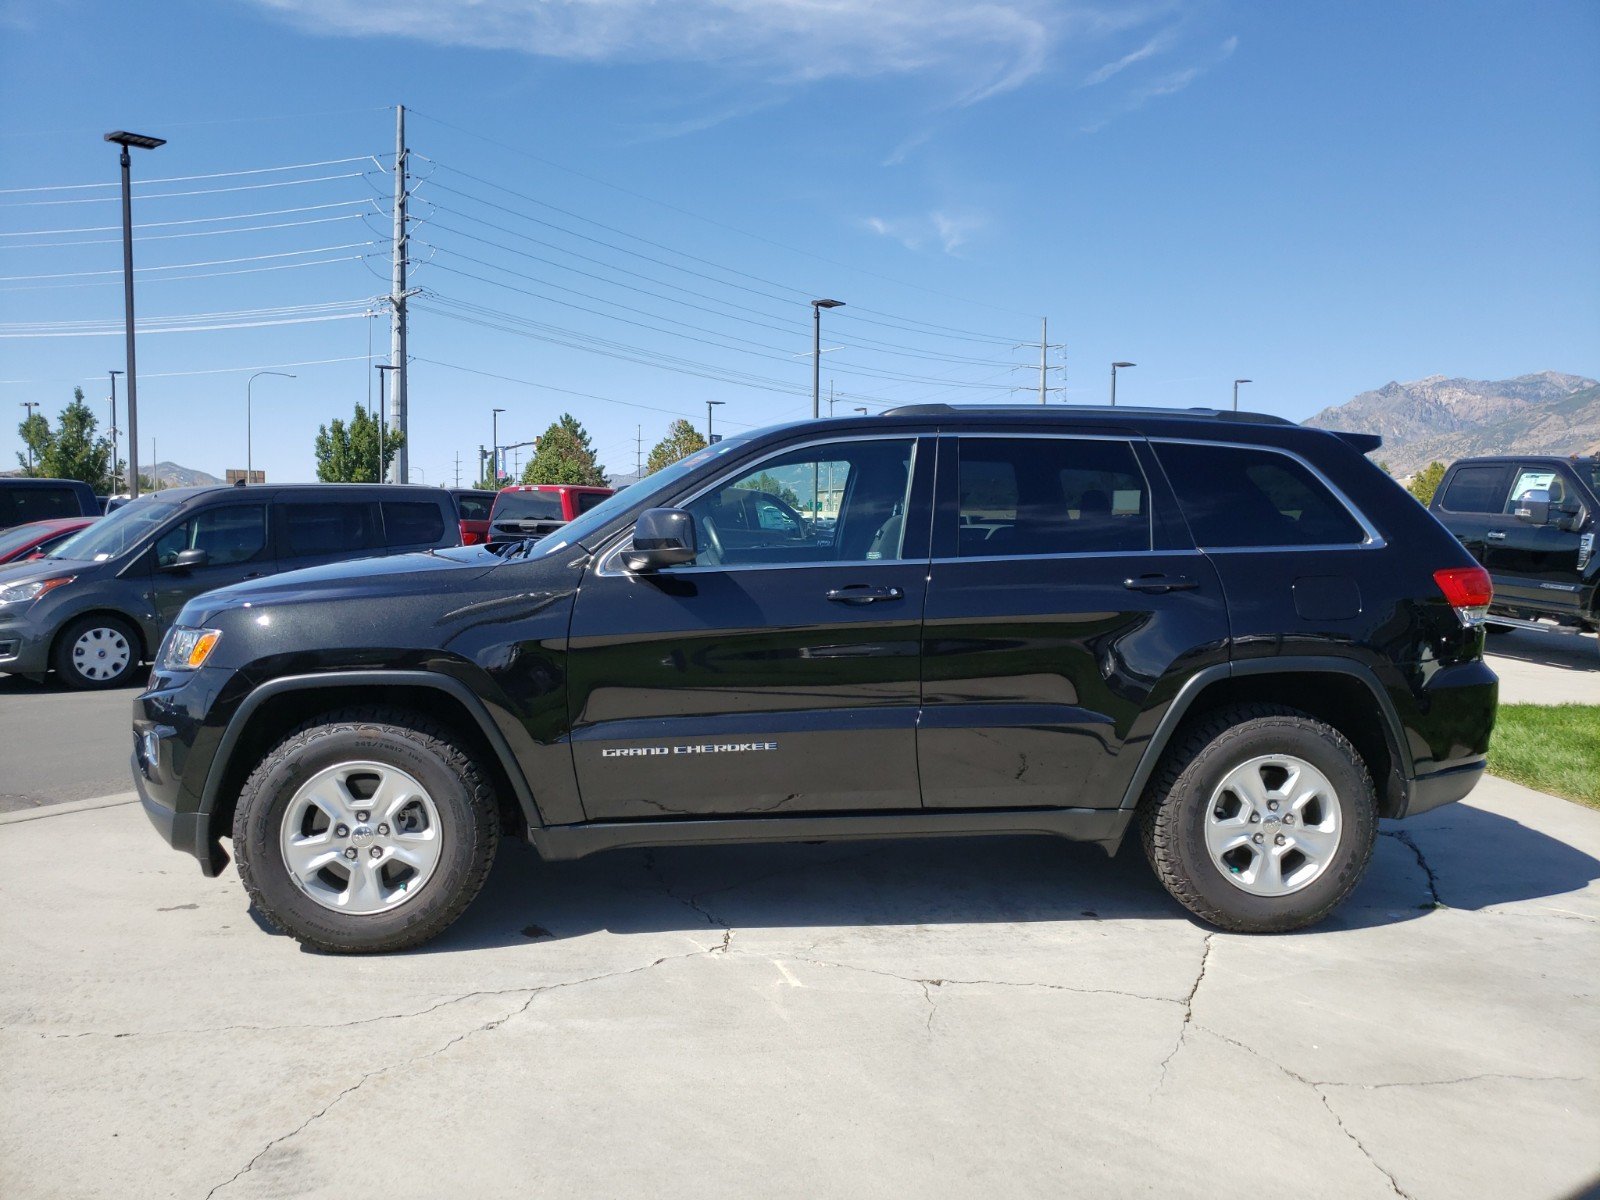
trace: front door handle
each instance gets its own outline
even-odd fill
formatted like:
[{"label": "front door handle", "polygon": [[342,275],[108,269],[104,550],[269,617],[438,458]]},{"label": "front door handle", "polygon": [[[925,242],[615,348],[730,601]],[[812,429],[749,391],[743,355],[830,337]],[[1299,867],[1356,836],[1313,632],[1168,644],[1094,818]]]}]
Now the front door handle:
[{"label": "front door handle", "polygon": [[1504,540],[1507,535],[1505,531],[1490,531],[1485,534],[1487,540]]},{"label": "front door handle", "polygon": [[1197,581],[1186,576],[1171,576],[1159,574],[1146,574],[1142,576],[1125,578],[1124,585],[1126,589],[1155,594],[1162,594],[1176,591],[1197,589],[1199,585]]},{"label": "front door handle", "polygon": [[899,600],[904,598],[904,590],[896,586],[883,587],[857,584],[828,590],[825,598],[835,602],[853,604],[865,604],[878,601]]}]

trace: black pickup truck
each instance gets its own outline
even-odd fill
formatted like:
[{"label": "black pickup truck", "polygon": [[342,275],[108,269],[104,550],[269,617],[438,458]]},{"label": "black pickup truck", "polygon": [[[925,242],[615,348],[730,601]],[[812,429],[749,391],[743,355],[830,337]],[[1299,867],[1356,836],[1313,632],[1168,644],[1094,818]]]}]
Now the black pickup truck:
[{"label": "black pickup truck", "polygon": [[1489,612],[1490,629],[1529,625],[1541,620],[1578,630],[1600,630],[1600,556],[1596,552],[1596,526],[1600,519],[1600,458],[1529,456],[1480,457],[1458,461],[1448,471],[1429,505],[1434,514],[1490,573],[1495,594]]}]

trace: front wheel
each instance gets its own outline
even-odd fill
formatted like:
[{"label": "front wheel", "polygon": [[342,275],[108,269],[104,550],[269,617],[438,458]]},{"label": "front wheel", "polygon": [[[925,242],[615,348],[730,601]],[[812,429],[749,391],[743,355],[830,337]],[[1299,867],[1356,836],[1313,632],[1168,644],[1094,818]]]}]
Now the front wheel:
[{"label": "front wheel", "polygon": [[484,884],[498,846],[499,828],[496,799],[486,775],[451,732],[417,715],[393,710],[365,709],[331,713],[299,727],[263,758],[241,791],[232,829],[240,878],[257,909],[273,924],[308,946],[335,953],[383,952],[412,948],[439,934],[462,913]]},{"label": "front wheel", "polygon": [[1220,711],[1199,721],[1164,758],[1142,804],[1141,825],[1146,855],[1169,893],[1198,917],[1224,930],[1251,933],[1280,932],[1305,927],[1322,919],[1350,894],[1370,862],[1376,834],[1377,808],[1371,777],[1357,749],[1335,728],[1291,709],[1249,704]]},{"label": "front wheel", "polygon": [[79,618],[68,625],[57,638],[52,652],[51,663],[60,682],[69,688],[80,690],[112,688],[128,682],[137,670],[142,659],[139,636],[130,623],[118,617],[98,614]]}]

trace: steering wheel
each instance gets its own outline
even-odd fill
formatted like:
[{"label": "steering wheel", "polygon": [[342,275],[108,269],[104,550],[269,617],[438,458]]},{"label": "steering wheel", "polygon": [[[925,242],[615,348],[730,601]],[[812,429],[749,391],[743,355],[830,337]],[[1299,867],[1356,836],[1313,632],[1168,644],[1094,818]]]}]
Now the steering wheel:
[{"label": "steering wheel", "polygon": [[721,565],[724,561],[724,549],[714,521],[709,515],[695,518],[702,545],[696,559],[696,565]]}]

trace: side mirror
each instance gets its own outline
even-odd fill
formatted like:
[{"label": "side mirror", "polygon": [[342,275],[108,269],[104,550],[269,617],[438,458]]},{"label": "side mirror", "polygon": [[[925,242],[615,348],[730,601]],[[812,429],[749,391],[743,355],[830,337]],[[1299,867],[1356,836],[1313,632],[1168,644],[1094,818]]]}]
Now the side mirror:
[{"label": "side mirror", "polygon": [[1514,515],[1522,522],[1536,526],[1548,525],[1552,508],[1549,491],[1545,489],[1534,489],[1527,492],[1515,502]]},{"label": "side mirror", "polygon": [[198,548],[181,551],[166,569],[175,571],[203,567],[209,564],[209,554],[207,550]]},{"label": "side mirror", "polygon": [[637,520],[630,549],[624,555],[624,565],[632,573],[649,573],[668,567],[692,563],[697,555],[696,531],[693,519],[684,509],[656,508],[644,511]]}]

